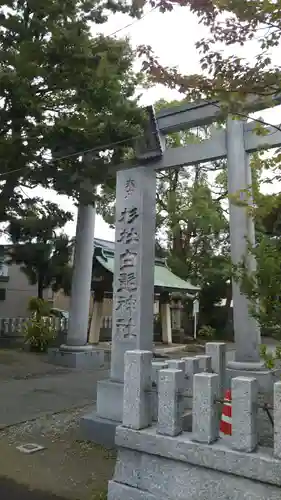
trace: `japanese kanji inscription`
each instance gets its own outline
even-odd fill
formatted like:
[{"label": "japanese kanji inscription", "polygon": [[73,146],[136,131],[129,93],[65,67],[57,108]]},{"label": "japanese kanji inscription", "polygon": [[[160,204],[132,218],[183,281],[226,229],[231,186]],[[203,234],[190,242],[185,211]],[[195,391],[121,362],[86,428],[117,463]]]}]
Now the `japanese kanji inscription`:
[{"label": "japanese kanji inscription", "polygon": [[144,166],[128,171],[119,171],[117,176],[116,211],[115,266],[114,277],[112,348],[115,353],[112,358],[111,371],[114,380],[123,380],[123,354],[126,350],[140,348],[147,349],[152,348],[153,328],[154,274],[153,270],[154,256],[155,210],[155,193],[156,183],[155,172],[148,170]]}]

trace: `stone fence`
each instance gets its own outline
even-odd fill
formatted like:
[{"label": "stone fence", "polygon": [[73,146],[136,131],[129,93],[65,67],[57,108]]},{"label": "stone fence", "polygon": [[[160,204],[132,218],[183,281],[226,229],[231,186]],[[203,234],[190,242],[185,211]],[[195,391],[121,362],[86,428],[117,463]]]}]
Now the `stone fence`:
[{"label": "stone fence", "polygon": [[[24,328],[28,321],[29,321],[29,317],[19,317],[15,318],[0,318],[0,336],[7,337],[19,337],[23,336]],[[67,330],[68,324],[68,320],[65,318],[49,317],[45,319],[50,322],[55,330],[59,331],[63,330]]]},{"label": "stone fence", "polygon": [[[274,383],[274,442],[273,449],[258,448],[258,381],[251,377],[232,378],[232,435],[225,438],[220,438],[219,425],[222,395],[224,391],[225,371],[225,345],[221,343],[209,343],[206,347],[206,356],[171,361],[166,364],[152,362],[152,353],[147,351],[128,351],[125,355],[125,366],[123,412],[123,425],[116,429],[116,444],[118,448],[118,458],[113,479],[109,484],[108,500],[191,500],[195,498],[207,500],[248,500],[281,500],[281,382]],[[184,416],[190,412],[190,429],[185,431]]]},{"label": "stone fence", "polygon": [[[23,330],[24,326],[29,319],[26,317],[17,317],[15,318],[0,318],[0,337],[21,337],[23,334]],[[67,331],[68,327],[68,320],[65,318],[53,317],[48,318],[52,323],[55,329],[59,331]],[[108,330],[111,338],[112,316],[104,316],[102,319],[101,329]]]}]

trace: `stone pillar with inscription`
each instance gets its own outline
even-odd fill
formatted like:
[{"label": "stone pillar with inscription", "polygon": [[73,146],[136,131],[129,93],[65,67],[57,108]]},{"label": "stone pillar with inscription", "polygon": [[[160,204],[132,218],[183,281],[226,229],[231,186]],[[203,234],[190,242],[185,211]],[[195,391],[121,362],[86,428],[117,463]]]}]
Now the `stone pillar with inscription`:
[{"label": "stone pillar with inscription", "polygon": [[117,172],[116,202],[116,222],[113,309],[111,364],[110,379],[99,381],[97,395],[97,404],[95,412],[82,418],[81,428],[85,438],[100,444],[109,445],[114,444],[115,429],[118,424],[122,422],[123,405],[124,357],[125,351],[137,349],[151,351],[153,346],[154,273],[155,223],[155,209],[156,175],[154,170],[150,165]]}]

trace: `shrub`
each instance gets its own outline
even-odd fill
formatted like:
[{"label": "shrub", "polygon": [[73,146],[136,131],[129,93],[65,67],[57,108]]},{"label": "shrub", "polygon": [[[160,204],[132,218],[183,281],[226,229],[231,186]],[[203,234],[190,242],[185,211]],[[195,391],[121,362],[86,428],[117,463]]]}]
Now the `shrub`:
[{"label": "shrub", "polygon": [[32,316],[40,317],[44,316],[48,316],[50,313],[51,306],[50,306],[49,302],[46,301],[42,299],[34,297],[33,297],[29,300],[28,309]]},{"label": "shrub", "polygon": [[31,350],[44,353],[53,342],[56,336],[56,331],[52,319],[48,317],[50,310],[50,304],[45,300],[37,298],[31,298],[29,302],[28,308],[31,314],[31,318],[24,324],[23,330],[24,340],[26,344],[29,344]]},{"label": "shrub", "polygon": [[275,351],[274,353],[268,351],[267,346],[265,345],[261,345],[260,348],[260,353],[261,359],[265,362],[265,366],[269,369],[271,369],[275,368],[276,364],[277,361],[281,362],[281,346],[276,346]]},{"label": "shrub", "polygon": [[215,337],[216,331],[216,330],[209,325],[204,325],[199,329],[198,333],[198,336],[201,337],[208,339],[212,339]]},{"label": "shrub", "polygon": [[25,323],[24,328],[24,339],[25,343],[29,344],[31,350],[39,352],[45,352],[55,339],[56,335],[56,332],[53,326],[51,319],[47,318],[33,316],[32,318]]}]

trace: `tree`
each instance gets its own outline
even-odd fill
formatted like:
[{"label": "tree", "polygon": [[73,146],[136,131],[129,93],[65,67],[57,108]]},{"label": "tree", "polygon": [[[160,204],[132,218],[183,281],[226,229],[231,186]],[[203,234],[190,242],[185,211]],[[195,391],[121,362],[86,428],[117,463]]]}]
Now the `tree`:
[{"label": "tree", "polygon": [[[173,170],[159,174],[157,193],[157,210],[159,227],[158,232],[158,239],[167,248],[167,261],[170,268],[182,278],[200,286],[201,290],[199,296],[200,300],[201,320],[207,324],[212,323],[214,306],[228,295],[228,284],[230,276],[229,255],[229,242],[228,225],[220,201],[216,200],[209,183],[208,175],[204,166],[198,165],[187,170]],[[228,317],[228,309],[225,309],[225,320],[216,323],[216,327],[223,328]],[[227,306],[230,308],[230,301]],[[165,236],[163,242],[163,232]]]},{"label": "tree", "polygon": [[281,330],[280,326],[281,322],[281,257],[280,218],[280,195],[260,195],[258,199],[258,204],[253,213],[256,220],[256,238],[257,244],[253,247],[249,244],[249,251],[255,258],[257,262],[256,270],[249,274],[243,261],[235,271],[236,279],[240,281],[243,290],[249,298],[251,305],[251,313],[258,321],[264,333],[269,333],[281,338]]},{"label": "tree", "polygon": [[[122,141],[122,145],[111,149],[110,156],[114,153],[117,160],[122,157],[123,151],[132,146],[132,137],[139,134],[141,119],[141,113],[137,106],[136,86],[144,79],[133,71],[134,52],[127,41],[98,35],[94,37],[91,33],[107,20],[109,14],[120,11],[139,16],[142,11],[137,5],[119,1],[71,0],[64,2],[57,0],[8,0],[0,5],[0,98],[0,145],[1,167],[0,190],[0,223],[9,220],[11,211],[18,210],[23,198],[18,187],[33,187],[39,185],[73,196],[78,196],[82,179],[96,184],[104,181],[109,156],[96,154],[95,163],[81,163],[77,155],[68,156],[92,148],[108,149],[104,145]],[[68,157],[60,160],[61,155]]]},{"label": "tree", "polygon": [[262,232],[266,235],[272,238],[280,238],[281,232],[281,194],[277,195],[264,195],[262,198],[261,210],[258,214],[258,223]]},{"label": "tree", "polygon": [[59,232],[64,226],[66,222],[73,217],[70,213],[61,211],[56,204],[46,201],[44,206],[36,204],[32,200],[26,202],[26,206],[21,208],[23,217],[15,217],[11,218],[8,228],[12,244],[9,254],[10,259],[10,263],[14,262],[21,265],[21,269],[27,276],[31,284],[37,284],[37,294],[39,299],[43,298],[44,289],[51,287],[55,290],[63,288],[68,294],[70,290],[71,272],[71,267],[70,263],[72,251],[72,244],[68,237],[63,233]]},{"label": "tree", "polygon": [[[198,41],[196,47],[201,55],[200,61],[202,74],[181,75],[176,69],[163,68],[159,63],[149,47],[141,47],[140,52],[147,54],[146,66],[155,78],[177,86],[189,98],[216,97],[228,103],[232,102],[237,110],[238,99],[243,101],[245,96],[255,94],[264,98],[275,96],[281,91],[280,80],[280,67],[273,62],[272,50],[279,46],[281,34],[281,0],[182,0],[181,4],[189,7],[191,12],[197,15],[199,23],[209,28],[209,36]],[[237,53],[237,48],[246,46],[250,41],[255,41],[257,49],[255,55],[249,60]],[[233,49],[224,54],[225,46]],[[267,104],[272,105],[270,98]]]},{"label": "tree", "polygon": [[[251,95],[257,95],[268,107],[280,103],[280,63],[274,61],[274,48],[279,49],[281,32],[281,0],[199,0],[184,0],[184,4],[189,6],[191,11],[197,15],[199,22],[209,28],[209,35],[197,43],[197,48],[201,55],[201,74],[182,75],[174,68],[163,68],[149,47],[141,47],[140,52],[146,56],[145,67],[154,80],[164,82],[179,89],[188,100],[202,98],[218,99],[226,107],[225,111],[246,118],[245,100]],[[260,192],[255,200],[257,204],[251,212],[256,221],[258,245],[249,249],[257,258],[257,271],[249,275],[243,263],[240,264],[238,279],[242,281],[243,288],[252,303],[252,313],[257,318],[264,330],[278,330],[280,335],[280,299],[281,295],[280,282],[281,256],[280,247],[280,195],[272,196],[262,196]],[[262,163],[264,169],[270,174],[266,181],[278,183],[281,178],[281,156],[280,149],[269,158],[258,156],[256,163]],[[244,56],[248,43],[255,41],[255,54],[251,51],[251,58],[247,60]],[[256,307],[258,300],[261,307]],[[279,124],[276,129],[280,130]]]}]

